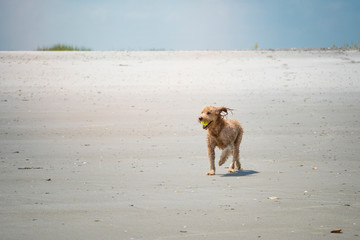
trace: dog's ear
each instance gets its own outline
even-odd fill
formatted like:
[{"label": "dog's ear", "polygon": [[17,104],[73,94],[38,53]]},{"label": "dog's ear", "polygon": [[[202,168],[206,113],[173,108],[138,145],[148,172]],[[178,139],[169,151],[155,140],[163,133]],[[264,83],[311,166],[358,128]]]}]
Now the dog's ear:
[{"label": "dog's ear", "polygon": [[226,116],[228,113],[229,110],[231,113],[232,109],[224,107],[218,107],[215,112],[217,115]]}]

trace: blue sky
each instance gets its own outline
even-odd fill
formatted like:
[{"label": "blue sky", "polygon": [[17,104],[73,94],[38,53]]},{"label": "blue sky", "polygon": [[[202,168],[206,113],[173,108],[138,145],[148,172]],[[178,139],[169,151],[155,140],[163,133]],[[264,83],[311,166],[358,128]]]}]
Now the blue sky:
[{"label": "blue sky", "polygon": [[61,43],[90,48],[94,50],[139,50],[156,49],[179,50],[232,49],[252,49],[257,41],[260,48],[303,48],[330,47],[334,44],[339,46],[360,40],[360,0],[217,0],[38,0],[0,0],[0,50],[35,50],[39,47],[51,46],[57,43]]}]

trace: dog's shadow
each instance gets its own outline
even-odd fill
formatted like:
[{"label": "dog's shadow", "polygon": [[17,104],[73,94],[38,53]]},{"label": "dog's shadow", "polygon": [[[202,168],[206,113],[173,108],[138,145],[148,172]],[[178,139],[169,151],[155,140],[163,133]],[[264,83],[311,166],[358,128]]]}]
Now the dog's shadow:
[{"label": "dog's shadow", "polygon": [[259,173],[259,172],[252,170],[239,170],[233,173],[230,173],[222,174],[221,177],[235,177],[246,176],[255,174]]}]

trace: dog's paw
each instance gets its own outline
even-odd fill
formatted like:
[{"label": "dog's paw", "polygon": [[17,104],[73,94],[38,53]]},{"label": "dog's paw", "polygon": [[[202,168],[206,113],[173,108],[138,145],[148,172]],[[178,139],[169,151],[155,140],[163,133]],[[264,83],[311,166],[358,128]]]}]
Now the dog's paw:
[{"label": "dog's paw", "polygon": [[205,174],[209,175],[215,175],[215,171],[214,170],[211,170]]},{"label": "dog's paw", "polygon": [[230,173],[234,173],[238,171],[238,170],[233,168],[229,168],[228,171]]}]

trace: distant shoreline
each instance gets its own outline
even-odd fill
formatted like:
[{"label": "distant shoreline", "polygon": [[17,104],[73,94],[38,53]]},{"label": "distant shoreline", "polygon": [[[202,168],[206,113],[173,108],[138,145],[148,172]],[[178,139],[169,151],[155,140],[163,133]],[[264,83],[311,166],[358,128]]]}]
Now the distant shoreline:
[{"label": "distant shoreline", "polygon": [[246,51],[244,52],[252,51],[256,52],[265,51],[360,51],[360,47],[359,49],[349,48],[283,48],[273,49],[269,48],[271,49],[220,49],[214,50],[216,49],[198,50],[151,50],[153,49],[145,50],[99,50],[83,51],[71,50],[67,51],[45,50],[0,50],[0,52],[83,52],[81,53],[88,52],[142,52],[229,52]]}]

